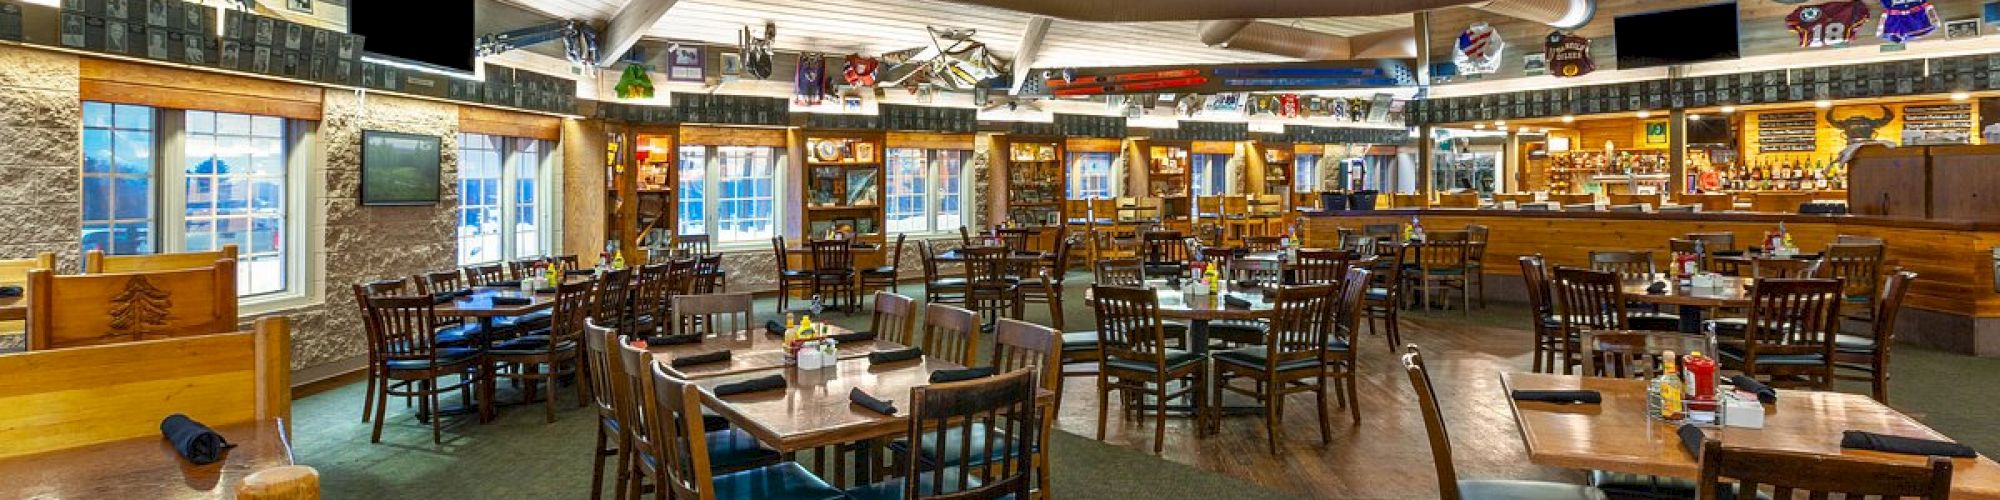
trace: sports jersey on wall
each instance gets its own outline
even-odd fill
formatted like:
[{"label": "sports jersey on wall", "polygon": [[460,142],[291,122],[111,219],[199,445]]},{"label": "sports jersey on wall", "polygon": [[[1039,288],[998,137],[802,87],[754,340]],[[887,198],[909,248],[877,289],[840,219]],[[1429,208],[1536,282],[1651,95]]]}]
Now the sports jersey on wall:
[{"label": "sports jersey on wall", "polygon": [[1492,73],[1499,68],[1501,54],[1505,47],[1505,43],[1496,31],[1485,22],[1476,22],[1459,35],[1455,45],[1454,62],[1459,74],[1468,75]]},{"label": "sports jersey on wall", "polygon": [[1587,38],[1555,30],[1545,37],[1545,53],[1552,75],[1559,77],[1575,77],[1584,75],[1594,71],[1594,63],[1590,54],[1590,42]]},{"label": "sports jersey on wall", "polygon": [[1868,20],[1870,13],[1867,3],[1862,0],[1849,0],[1800,6],[1784,19],[1788,28],[1798,36],[1800,47],[1816,47],[1843,46],[1854,40],[1861,28]]},{"label": "sports jersey on wall", "polygon": [[1884,10],[1878,28],[1878,36],[1892,43],[1904,43],[1927,35],[1934,31],[1940,23],[1936,11],[1928,0],[1879,0]]}]

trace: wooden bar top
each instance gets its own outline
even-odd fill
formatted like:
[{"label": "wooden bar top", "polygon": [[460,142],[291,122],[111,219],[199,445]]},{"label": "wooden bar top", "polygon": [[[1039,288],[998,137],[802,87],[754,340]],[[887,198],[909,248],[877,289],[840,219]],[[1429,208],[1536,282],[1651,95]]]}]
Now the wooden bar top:
[{"label": "wooden bar top", "polygon": [[289,443],[279,419],[265,419],[213,427],[228,441],[236,446],[227,451],[224,460],[205,465],[194,465],[180,456],[164,438],[156,435],[50,452],[0,459],[0,498],[75,499],[94,498],[166,499],[233,498],[236,486],[246,476],[268,468],[293,464]]},{"label": "wooden bar top", "polygon": [[1623,212],[1592,212],[1441,208],[1419,209],[1400,208],[1383,210],[1299,211],[1303,215],[1310,218],[1329,217],[1333,218],[1346,217],[1392,216],[1399,217],[1460,216],[1504,217],[1528,219],[1579,219],[1602,220],[1735,222],[1775,224],[1780,223],[1839,224],[1893,228],[1930,229],[1965,231],[2000,231],[2000,223],[1986,222],[1852,215],[1811,215],[1787,213],[1732,211],[1687,213],[1683,212],[1653,213]]}]

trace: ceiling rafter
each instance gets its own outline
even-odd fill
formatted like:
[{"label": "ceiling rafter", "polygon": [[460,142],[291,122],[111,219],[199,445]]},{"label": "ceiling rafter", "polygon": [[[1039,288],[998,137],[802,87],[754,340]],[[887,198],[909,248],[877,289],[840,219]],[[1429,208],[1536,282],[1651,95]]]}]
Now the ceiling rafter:
[{"label": "ceiling rafter", "polygon": [[1009,95],[1018,95],[1022,86],[1028,77],[1053,20],[1045,16],[1029,16],[1012,63],[1012,80]]},{"label": "ceiling rafter", "polygon": [[666,13],[676,4],[678,0],[630,0],[606,24],[597,63],[600,66],[609,66],[618,60],[661,20]]}]

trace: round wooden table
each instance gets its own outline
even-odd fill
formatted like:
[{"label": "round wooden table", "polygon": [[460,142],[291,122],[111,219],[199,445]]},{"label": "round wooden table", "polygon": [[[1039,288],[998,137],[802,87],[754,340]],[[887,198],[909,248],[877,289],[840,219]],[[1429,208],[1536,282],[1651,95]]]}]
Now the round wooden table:
[{"label": "round wooden table", "polygon": [[[1695,288],[1690,286],[1680,286],[1673,277],[1665,275],[1655,275],[1654,279],[1629,279],[1621,282],[1621,295],[1629,302],[1636,302],[1677,306],[1681,319],[1681,331],[1686,332],[1699,332],[1702,319],[1702,311],[1720,308],[1745,308],[1752,305],[1748,285],[1755,281],[1750,278],[1727,276],[1716,276],[1718,287]],[[1654,282],[1665,281],[1667,285],[1661,293],[1654,294],[1648,290]]]},{"label": "round wooden table", "polygon": [[[1164,319],[1184,320],[1189,322],[1189,350],[1205,359],[1209,352],[1208,339],[1209,322],[1220,320],[1233,320],[1254,321],[1270,318],[1274,311],[1272,301],[1264,296],[1265,287],[1229,285],[1226,294],[1191,296],[1167,286],[1167,280],[1147,280],[1145,285],[1156,293],[1159,315]],[[1215,409],[1224,414],[1260,414],[1264,408],[1256,405],[1228,405],[1215,402]],[[1225,295],[1248,300],[1249,306],[1233,306],[1226,303]],[[1181,411],[1194,411],[1191,405],[1169,405],[1170,409]],[[1086,303],[1094,305],[1092,293],[1087,290],[1085,294]],[[1203,389],[1213,394],[1213,386]]]}]

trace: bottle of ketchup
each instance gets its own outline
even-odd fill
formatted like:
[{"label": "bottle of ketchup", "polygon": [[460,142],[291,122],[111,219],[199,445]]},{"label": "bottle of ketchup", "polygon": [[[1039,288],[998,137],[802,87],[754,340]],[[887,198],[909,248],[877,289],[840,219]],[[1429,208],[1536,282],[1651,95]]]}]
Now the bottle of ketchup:
[{"label": "bottle of ketchup", "polygon": [[1689,385],[1689,409],[1693,411],[1713,411],[1717,409],[1715,396],[1717,385],[1716,377],[1717,369],[1716,361],[1696,351],[1684,356],[1680,366],[1687,372],[1684,377]]}]

